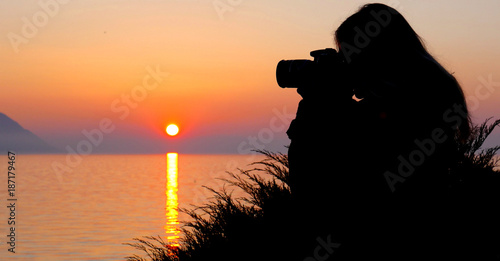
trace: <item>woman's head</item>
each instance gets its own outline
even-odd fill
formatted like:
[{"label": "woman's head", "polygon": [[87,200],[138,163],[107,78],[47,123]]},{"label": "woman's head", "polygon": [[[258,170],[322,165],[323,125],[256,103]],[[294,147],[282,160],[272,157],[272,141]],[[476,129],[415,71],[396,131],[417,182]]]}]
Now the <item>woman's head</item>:
[{"label": "woman's head", "polygon": [[[352,77],[354,89],[358,88],[360,93],[387,93],[389,100],[401,101],[404,106],[409,106],[408,110],[424,115],[428,114],[432,115],[437,119],[442,119],[444,111],[458,105],[464,109],[465,115],[460,125],[454,127],[456,134],[465,138],[469,131],[469,119],[464,96],[461,88],[454,76],[447,72],[427,51],[421,39],[402,15],[394,9],[384,4],[368,4],[361,7],[358,11],[343,22],[335,33],[335,39],[339,52],[347,64]],[[405,113],[406,109],[397,107],[398,111]]]},{"label": "woman's head", "polygon": [[417,54],[421,55],[427,53],[423,44],[420,38],[402,15],[394,9],[384,4],[368,4],[363,6],[354,14],[344,21],[335,33],[335,40],[340,52],[348,63],[354,62],[354,63],[383,58],[386,60],[391,58],[396,59]]}]

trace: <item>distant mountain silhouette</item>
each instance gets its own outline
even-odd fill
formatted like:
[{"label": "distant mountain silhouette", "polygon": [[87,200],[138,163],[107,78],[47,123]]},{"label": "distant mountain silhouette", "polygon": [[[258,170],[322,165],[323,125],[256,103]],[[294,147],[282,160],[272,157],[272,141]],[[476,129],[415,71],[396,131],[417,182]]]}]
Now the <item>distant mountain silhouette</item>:
[{"label": "distant mountain silhouette", "polygon": [[10,118],[6,115],[0,112],[0,152],[12,151],[18,153],[26,153],[30,154],[43,153],[56,153],[60,152],[60,151],[47,144],[47,143],[37,136],[30,131],[25,129],[15,121]]}]

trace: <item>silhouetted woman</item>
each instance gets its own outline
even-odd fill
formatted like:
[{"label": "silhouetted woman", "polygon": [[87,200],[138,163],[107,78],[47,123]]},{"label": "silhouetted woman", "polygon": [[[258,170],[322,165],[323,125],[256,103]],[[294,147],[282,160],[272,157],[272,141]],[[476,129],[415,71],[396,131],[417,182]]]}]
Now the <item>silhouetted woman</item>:
[{"label": "silhouetted woman", "polygon": [[429,54],[420,38],[401,14],[394,9],[382,4],[368,4],[344,21],[335,33],[335,41],[344,64],[343,68],[333,72],[331,84],[325,82],[321,88],[304,88],[297,90],[303,97],[295,119],[288,132],[292,141],[289,151],[291,188],[297,204],[308,208],[309,217],[304,217],[311,225],[311,237],[332,235],[334,241],[342,245],[334,254],[339,260],[377,257],[394,260],[407,260],[411,257],[420,258],[438,257],[445,258],[456,257],[465,246],[455,240],[448,210],[449,169],[453,168],[459,158],[457,146],[469,136],[470,126],[469,115],[462,90],[456,79]]}]

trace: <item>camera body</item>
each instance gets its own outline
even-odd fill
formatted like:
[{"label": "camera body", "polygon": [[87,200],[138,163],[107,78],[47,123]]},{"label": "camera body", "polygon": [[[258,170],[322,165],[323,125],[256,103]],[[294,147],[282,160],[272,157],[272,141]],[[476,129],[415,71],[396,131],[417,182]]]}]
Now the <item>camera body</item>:
[{"label": "camera body", "polygon": [[309,53],[314,59],[313,61],[304,59],[300,60],[282,60],[278,63],[276,71],[276,78],[279,86],[283,88],[298,88],[313,85],[326,85],[334,80],[334,75],[342,76],[342,73],[338,72],[342,64],[342,60],[336,50],[331,48],[316,50]]}]

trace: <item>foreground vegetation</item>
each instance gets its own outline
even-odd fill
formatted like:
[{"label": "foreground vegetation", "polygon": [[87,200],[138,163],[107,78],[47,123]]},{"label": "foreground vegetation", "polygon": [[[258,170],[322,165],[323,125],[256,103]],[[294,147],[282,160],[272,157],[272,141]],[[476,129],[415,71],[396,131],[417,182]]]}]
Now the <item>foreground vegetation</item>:
[{"label": "foreground vegetation", "polygon": [[[181,209],[192,218],[182,227],[183,236],[179,247],[166,244],[160,236],[136,238],[134,243],[125,243],[145,252],[147,259],[136,255],[127,258],[130,260],[165,260],[169,261],[212,260],[292,260],[301,247],[295,230],[306,229],[301,227],[300,220],[293,220],[293,213],[300,210],[292,209],[288,172],[288,160],[286,155],[259,151],[267,157],[262,161],[254,163],[250,170],[239,170],[239,174],[229,173],[230,178],[224,181],[232,188],[238,188],[245,192],[246,197],[240,198],[234,197],[226,185],[220,192],[207,187],[214,195],[212,201],[194,209]],[[487,121],[482,124],[474,127],[471,136],[459,150],[463,157],[456,168],[451,171],[450,187],[456,197],[461,197],[472,202],[481,197],[495,197],[491,202],[495,202],[499,195],[500,173],[498,169],[499,159],[494,156],[500,150],[500,146],[486,149],[482,149],[483,144],[494,128],[500,125],[500,119],[491,124]]]}]

